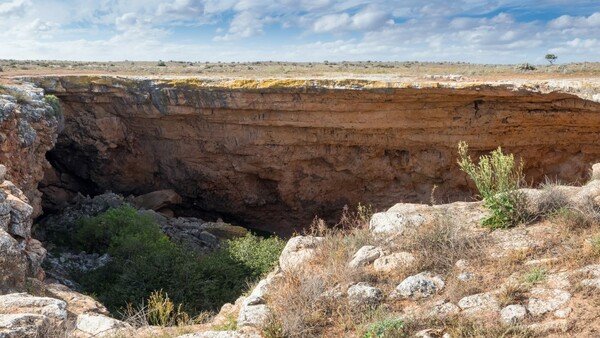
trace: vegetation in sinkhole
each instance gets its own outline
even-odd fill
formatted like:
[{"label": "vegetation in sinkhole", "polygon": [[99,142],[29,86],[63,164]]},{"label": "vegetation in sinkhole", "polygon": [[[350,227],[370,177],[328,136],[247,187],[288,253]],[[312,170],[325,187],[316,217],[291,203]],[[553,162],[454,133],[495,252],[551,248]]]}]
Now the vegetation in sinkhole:
[{"label": "vegetation in sinkhole", "polygon": [[246,290],[248,284],[255,281],[274,268],[284,243],[276,237],[265,239],[249,234],[244,237],[227,241],[222,248],[208,255],[200,256],[172,242],[160,230],[158,225],[150,216],[138,214],[134,208],[125,205],[96,216],[82,219],[73,237],[78,249],[91,253],[109,253],[112,259],[108,264],[98,269],[75,276],[76,281],[81,284],[85,292],[92,294],[114,314],[127,312],[127,306],[135,308],[143,307],[143,303],[172,304],[172,318],[163,314],[148,318],[155,321],[150,324],[174,324],[182,318],[192,317],[204,311],[215,311],[227,302],[232,302]]},{"label": "vegetation in sinkhole", "polygon": [[63,115],[63,110],[60,104],[60,100],[54,95],[45,95],[44,97],[44,101],[51,106],[53,113],[54,117],[59,117]]}]

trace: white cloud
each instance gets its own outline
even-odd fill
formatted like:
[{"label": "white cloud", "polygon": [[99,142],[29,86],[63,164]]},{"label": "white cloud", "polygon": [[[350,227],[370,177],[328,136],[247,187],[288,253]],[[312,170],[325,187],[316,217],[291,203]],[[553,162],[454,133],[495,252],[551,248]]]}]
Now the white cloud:
[{"label": "white cloud", "polygon": [[165,16],[169,18],[186,18],[199,16],[203,15],[204,11],[204,6],[202,2],[194,0],[173,0],[175,1],[162,3],[158,6],[157,13],[158,16],[161,17]]},{"label": "white cloud", "polygon": [[554,28],[562,29],[566,28],[581,27],[586,27],[593,28],[600,27],[600,12],[596,12],[586,17],[587,16],[572,17],[574,16],[564,15],[559,17],[549,22],[549,27]]},{"label": "white cloud", "polygon": [[337,31],[342,30],[349,26],[352,21],[350,15],[346,13],[339,14],[326,15],[320,18],[314,22],[313,27],[313,31],[318,33],[325,32],[333,32]]},{"label": "white cloud", "polygon": [[[0,58],[30,58],[161,59],[257,60],[262,59],[317,60],[370,59],[402,60],[413,59],[436,60],[459,60],[479,62],[530,62],[549,50],[560,55],[560,61],[600,59],[598,36],[600,28],[600,3],[584,0],[495,0],[482,2],[477,0],[327,0],[0,0]],[[555,11],[563,7],[569,11],[550,20],[523,20],[521,15],[541,12],[550,7]]]},{"label": "white cloud", "polygon": [[22,14],[25,10],[30,4],[31,3],[27,0],[14,0],[3,3],[0,3],[0,17],[5,16],[18,15]]},{"label": "white cloud", "polygon": [[380,29],[388,24],[391,17],[390,14],[382,10],[371,8],[367,8],[351,16],[347,13],[325,15],[319,18],[313,23],[312,28],[313,31],[319,33],[330,32],[337,33],[347,31],[368,31]]}]

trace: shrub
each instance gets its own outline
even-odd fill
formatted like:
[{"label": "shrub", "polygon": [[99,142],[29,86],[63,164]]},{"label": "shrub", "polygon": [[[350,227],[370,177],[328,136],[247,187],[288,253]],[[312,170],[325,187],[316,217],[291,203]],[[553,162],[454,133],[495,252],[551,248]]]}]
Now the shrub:
[{"label": "shrub", "polygon": [[519,189],[523,180],[522,170],[523,166],[522,162],[516,162],[512,154],[504,155],[499,147],[488,155],[484,155],[479,158],[479,163],[475,165],[468,154],[468,145],[464,142],[460,142],[458,146],[458,163],[460,167],[474,182],[480,194],[484,201],[484,205],[491,211],[491,215],[482,221],[482,225],[493,229],[510,227],[525,221],[528,216],[526,212],[526,206],[527,202],[525,196],[517,190]]},{"label": "shrub", "polygon": [[403,320],[399,319],[388,319],[370,325],[362,336],[362,338],[382,338],[407,337],[408,333],[405,330],[405,324]]},{"label": "shrub", "polygon": [[517,70],[526,71],[532,71],[536,70],[536,67],[528,63],[524,63],[517,66]]},{"label": "shrub", "polygon": [[534,267],[523,276],[523,280],[527,283],[531,284],[535,284],[540,282],[544,280],[546,277],[547,273],[545,269],[540,267]]},{"label": "shrub", "polygon": [[[138,214],[134,208],[126,205],[108,211],[100,215],[82,219],[74,236],[77,247],[88,252],[109,253],[112,259],[108,264],[98,269],[76,276],[76,280],[81,284],[86,292],[93,293],[112,311],[121,310],[130,303],[139,306],[144,300],[149,298],[158,290],[164,290],[171,302],[182,305],[178,312],[186,312],[193,316],[202,311],[218,309],[224,303],[234,301],[247,287],[248,283],[253,281],[275,265],[281,246],[281,241],[273,239],[265,243],[256,237],[250,237],[229,241],[230,245],[204,256],[200,256],[173,243],[164,235],[151,217]],[[247,260],[257,256],[259,263],[251,265]],[[274,245],[275,249],[268,247]]]},{"label": "shrub", "polygon": [[282,251],[285,244],[282,240],[276,237],[272,237],[265,239],[256,236],[249,232],[246,236],[239,238],[227,241],[227,250],[234,260],[241,263],[255,274],[254,277],[260,277],[272,271],[278,260],[279,256]]},{"label": "shrub", "polygon": [[182,324],[189,321],[189,316],[181,310],[182,305],[180,304],[176,307],[170,299],[168,295],[161,290],[152,292],[148,299],[147,316],[149,325],[155,325],[163,327],[176,325],[180,323]]},{"label": "shrub", "polygon": [[53,116],[58,117],[62,116],[63,114],[63,110],[60,104],[60,101],[56,96],[52,95],[45,95],[44,97],[44,101],[51,106],[53,112]]}]

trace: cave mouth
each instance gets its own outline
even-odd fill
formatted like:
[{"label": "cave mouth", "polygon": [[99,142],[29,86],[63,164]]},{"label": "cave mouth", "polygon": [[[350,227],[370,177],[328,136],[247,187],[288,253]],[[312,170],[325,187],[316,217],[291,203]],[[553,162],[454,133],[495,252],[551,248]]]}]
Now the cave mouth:
[{"label": "cave mouth", "polygon": [[456,164],[456,147],[459,141],[466,141],[476,157],[498,147],[524,160],[524,172],[529,184],[535,185],[547,179],[570,183],[585,181],[591,164],[600,162],[600,103],[565,92],[506,84],[434,85],[377,88],[333,86],[315,81],[307,85],[257,86],[244,87],[179,80],[141,79],[117,77],[65,76],[41,78],[38,82],[47,92],[59,98],[64,111],[64,128],[48,158],[52,165],[40,186],[47,212],[57,210],[78,193],[94,195],[108,191],[124,194],[139,195],[162,189],[173,189],[183,198],[183,203],[172,208],[175,215],[224,220],[250,228],[287,235],[307,227],[316,216],[335,223],[344,206],[371,205],[374,210],[384,210],[398,202],[429,203],[432,199],[439,203],[473,199],[474,188]]}]

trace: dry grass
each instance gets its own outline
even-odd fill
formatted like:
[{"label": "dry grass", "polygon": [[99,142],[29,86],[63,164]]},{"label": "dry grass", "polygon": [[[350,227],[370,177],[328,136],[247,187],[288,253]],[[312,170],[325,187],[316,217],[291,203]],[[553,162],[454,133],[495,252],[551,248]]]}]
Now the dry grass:
[{"label": "dry grass", "polygon": [[437,216],[434,221],[411,230],[399,238],[394,245],[394,251],[406,251],[411,252],[416,255],[417,261],[412,272],[431,271],[440,274],[447,274],[453,269],[456,262],[461,259],[469,260],[475,258],[479,259],[485,244],[485,239],[483,234],[478,234],[470,233],[456,224],[451,223],[448,217],[442,214]]},{"label": "dry grass", "polygon": [[497,295],[500,307],[504,307],[508,305],[515,304],[525,304],[528,298],[527,294],[529,290],[525,285],[517,283],[507,283],[501,290]]},{"label": "dry grass", "polygon": [[455,304],[461,299],[467,296],[477,294],[485,291],[481,282],[481,280],[471,281],[473,280],[466,281],[462,281],[455,277],[457,276],[451,276],[448,280],[445,287],[445,291],[446,299],[451,302]]},{"label": "dry grass", "polygon": [[572,205],[570,201],[564,185],[561,185],[557,182],[546,181],[541,187],[545,193],[540,201],[538,201],[540,216],[551,221],[551,222],[561,226],[562,229],[570,233],[595,226],[600,225],[600,210],[593,200],[588,200],[583,207],[579,207]]},{"label": "dry grass", "polygon": [[[450,275],[457,260],[479,258],[485,242],[481,234],[472,234],[449,222],[447,217],[440,215],[433,223],[420,226],[391,241],[385,238],[375,238],[369,234],[367,227],[368,216],[361,211],[351,212],[346,208],[339,224],[329,229],[321,220],[316,220],[307,234],[323,236],[324,240],[317,251],[314,260],[315,264],[308,264],[302,269],[286,273],[277,281],[268,299],[273,315],[271,319],[264,329],[264,333],[269,337],[314,337],[339,335],[345,336],[350,332],[359,332],[365,325],[380,317],[377,308],[362,307],[354,308],[349,306],[343,292],[352,284],[365,281],[383,289],[385,293],[395,287],[397,283],[410,274],[428,270],[439,274]],[[417,263],[405,271],[397,271],[391,275],[377,274],[370,267],[358,268],[350,268],[348,264],[355,252],[364,245],[377,245],[391,252],[407,251],[413,253],[417,259]],[[452,286],[454,295],[465,295],[479,292],[472,283]],[[393,311],[393,304],[386,312]]]},{"label": "dry grass", "polygon": [[357,325],[364,321],[364,315],[373,309],[354,309],[348,305],[346,298],[337,294],[356,282],[365,281],[371,278],[362,268],[350,268],[348,264],[355,252],[364,245],[377,244],[368,231],[368,215],[365,210],[360,208],[355,212],[345,208],[339,223],[332,228],[326,226],[322,220],[316,219],[308,232],[312,235],[323,236],[324,240],[315,253],[314,264],[309,264],[300,269],[284,273],[282,277],[275,280],[274,292],[269,293],[268,299],[273,315],[264,329],[264,334],[268,337],[321,337],[324,331],[333,328],[342,332],[354,331]]}]

